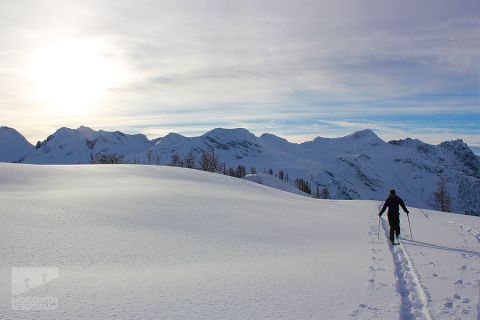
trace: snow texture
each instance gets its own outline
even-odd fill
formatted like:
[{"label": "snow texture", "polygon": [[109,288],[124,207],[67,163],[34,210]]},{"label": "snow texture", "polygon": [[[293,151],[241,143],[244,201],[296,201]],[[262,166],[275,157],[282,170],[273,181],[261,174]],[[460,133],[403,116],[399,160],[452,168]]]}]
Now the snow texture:
[{"label": "snow texture", "polygon": [[[0,225],[0,319],[320,319],[479,319],[480,244],[479,240],[480,218],[443,213],[409,207],[413,237],[412,241],[405,214],[401,218],[401,246],[390,246],[386,238],[388,227],[384,216],[380,222],[378,214],[379,201],[357,201],[318,200],[281,191],[240,179],[188,169],[156,166],[115,165],[41,166],[18,164],[0,164],[0,197],[2,221]],[[59,300],[56,309],[37,311],[12,310],[10,303],[12,296],[11,269],[22,267],[58,268],[58,278],[18,295],[30,297],[54,297]]]}]

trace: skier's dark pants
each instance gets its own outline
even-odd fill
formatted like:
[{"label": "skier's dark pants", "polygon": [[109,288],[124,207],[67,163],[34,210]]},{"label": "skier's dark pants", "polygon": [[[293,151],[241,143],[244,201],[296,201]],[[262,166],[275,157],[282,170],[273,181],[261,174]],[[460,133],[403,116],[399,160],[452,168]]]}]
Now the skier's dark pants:
[{"label": "skier's dark pants", "polygon": [[388,219],[390,227],[390,234],[389,238],[393,243],[394,239],[394,234],[395,232],[397,239],[400,234],[400,227],[399,214],[397,213],[389,213],[388,215]]}]

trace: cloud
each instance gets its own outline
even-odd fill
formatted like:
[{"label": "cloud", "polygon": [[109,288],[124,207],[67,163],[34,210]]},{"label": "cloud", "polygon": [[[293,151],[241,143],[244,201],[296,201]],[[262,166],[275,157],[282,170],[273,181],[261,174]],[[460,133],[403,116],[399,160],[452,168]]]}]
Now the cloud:
[{"label": "cloud", "polygon": [[[256,130],[266,124],[271,132],[286,133],[298,140],[319,133],[331,134],[339,132],[338,128],[318,121],[371,120],[364,123],[375,125],[375,116],[392,114],[401,115],[474,114],[479,105],[480,25],[478,1],[440,2],[432,0],[387,2],[378,0],[358,1],[223,1],[218,0],[192,1],[115,0],[99,1],[19,1],[3,3],[0,15],[0,86],[2,120],[15,127],[39,132],[63,125],[87,124],[130,131],[139,129],[150,134],[160,134],[166,130],[194,133],[203,131],[210,126],[245,126]],[[69,119],[52,113],[29,96],[28,74],[25,67],[29,56],[42,48],[65,38],[88,39],[103,44],[101,54],[126,68],[123,81],[109,88],[88,115]],[[415,121],[411,121],[405,132],[413,132]],[[446,130],[435,133],[436,137],[447,137]],[[452,127],[451,131],[466,135],[472,133],[459,131]],[[403,133],[391,130],[391,135]],[[428,128],[436,129],[432,122]]]}]

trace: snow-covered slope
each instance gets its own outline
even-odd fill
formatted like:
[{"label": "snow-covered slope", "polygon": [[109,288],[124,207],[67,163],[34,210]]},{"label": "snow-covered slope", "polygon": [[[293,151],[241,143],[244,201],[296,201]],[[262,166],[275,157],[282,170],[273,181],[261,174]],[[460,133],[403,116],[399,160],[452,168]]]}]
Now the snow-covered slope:
[{"label": "snow-covered slope", "polygon": [[[239,179],[182,168],[125,165],[95,166],[37,166],[14,164],[0,164],[0,201],[2,205],[0,231],[0,319],[13,319],[296,319],[479,319],[480,218],[409,208],[414,240],[410,240],[406,217],[402,216],[402,246],[390,247],[385,238],[386,224],[384,219],[377,239],[379,201],[317,200],[280,191]],[[26,308],[53,307],[53,310],[31,311],[13,310],[11,302],[23,301]],[[35,267],[27,272],[22,267]]]},{"label": "snow-covered slope", "polygon": [[83,164],[90,163],[93,158],[96,154],[103,154],[114,153],[125,156],[142,152],[151,147],[152,143],[142,134],[128,135],[118,131],[114,132],[101,131],[96,131],[87,127],[82,126],[77,129],[72,129],[63,127],[58,130],[39,145],[37,145],[36,150],[23,161],[24,163],[45,164]]},{"label": "snow-covered slope", "polygon": [[14,129],[9,127],[1,126],[0,129],[0,162],[15,162],[20,160],[32,151],[34,148],[32,144],[26,140],[24,136]]},{"label": "snow-covered slope", "polygon": [[[317,188],[326,189],[333,199],[370,199],[383,200],[391,188],[397,189],[410,204],[426,208],[436,208],[434,196],[440,176],[444,177],[452,205],[451,211],[480,215],[480,161],[462,140],[444,142],[436,147],[413,139],[384,142],[372,130],[363,130],[341,138],[318,138],[301,144],[291,143],[275,135],[267,134],[257,137],[244,129],[215,129],[201,136],[190,138],[175,134],[170,134],[160,140],[148,152],[150,159],[159,159],[160,164],[169,164],[172,154],[178,154],[182,157],[192,151],[198,163],[203,152],[213,148],[220,161],[228,167],[245,166],[249,173],[253,167],[260,173],[271,169],[276,173],[282,170],[289,175],[291,183],[296,178],[303,178],[309,181],[312,190]],[[131,163],[147,163],[147,151],[138,155],[128,157]]]},{"label": "snow-covered slope", "polygon": [[117,153],[125,156],[125,160],[130,163],[149,164],[169,164],[174,154],[184,158],[187,154],[192,153],[198,168],[202,152],[214,150],[220,166],[235,168],[239,165],[245,166],[248,174],[253,171],[264,173],[271,169],[276,176],[281,169],[290,178],[288,183],[293,184],[296,178],[305,179],[310,185],[311,190],[325,190],[330,197],[336,199],[367,199],[384,200],[389,189],[394,188],[403,195],[408,204],[431,209],[438,208],[434,195],[439,181],[443,177],[448,195],[451,199],[451,212],[480,215],[480,159],[460,140],[444,142],[436,146],[427,144],[415,139],[409,139],[386,142],[382,140],[371,130],[363,130],[344,137],[336,138],[318,138],[301,144],[291,143],[286,140],[271,134],[264,134],[258,137],[244,129],[215,129],[198,137],[187,137],[172,133],[164,137],[150,141],[143,135],[126,135],[120,132],[95,131],[84,126],[77,129],[61,128],[42,143],[24,161],[25,163],[46,164],[88,164],[96,154]]},{"label": "snow-covered slope", "polygon": [[272,175],[263,173],[258,173],[256,174],[247,174],[243,179],[273,188],[280,190],[297,194],[305,196],[311,196],[301,191],[296,187],[291,184]]}]

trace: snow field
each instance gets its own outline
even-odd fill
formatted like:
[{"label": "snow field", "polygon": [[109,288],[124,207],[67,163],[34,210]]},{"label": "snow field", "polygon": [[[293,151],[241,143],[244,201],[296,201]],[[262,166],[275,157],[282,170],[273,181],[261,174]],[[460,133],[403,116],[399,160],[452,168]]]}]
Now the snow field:
[{"label": "snow field", "polygon": [[[468,220],[461,223],[451,221],[453,217],[449,214],[442,214],[437,212],[417,209],[411,217],[414,241],[409,233],[407,215],[401,214],[402,228],[401,246],[389,246],[395,266],[395,274],[397,281],[397,289],[401,297],[400,314],[400,319],[476,319],[478,315],[479,300],[480,254],[479,247],[475,240],[475,229],[468,227],[463,223],[478,224],[477,218],[461,216],[457,220]],[[386,219],[381,219],[385,238],[388,238],[389,225]],[[458,229],[453,229],[451,225],[455,225]]]},{"label": "snow field", "polygon": [[[402,238],[402,245],[391,250],[385,237],[388,226],[384,223],[378,240],[378,202],[317,200],[291,194],[239,179],[192,170],[168,167],[119,165],[105,166],[45,166],[0,164],[0,197],[2,221],[0,234],[0,319],[332,319],[454,319],[477,319],[480,266],[479,241],[475,235],[480,226],[479,218],[411,209],[410,216],[415,242]],[[50,311],[17,311],[11,309],[11,267],[58,267],[60,278],[23,294],[27,296],[58,297],[58,308]],[[402,216],[402,235],[409,235],[406,217]]]}]

